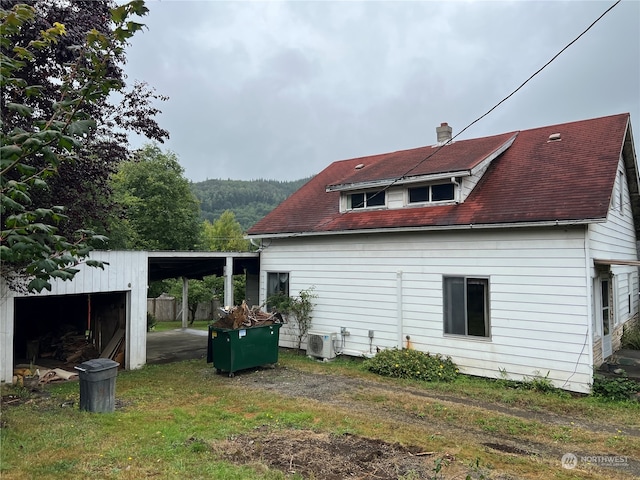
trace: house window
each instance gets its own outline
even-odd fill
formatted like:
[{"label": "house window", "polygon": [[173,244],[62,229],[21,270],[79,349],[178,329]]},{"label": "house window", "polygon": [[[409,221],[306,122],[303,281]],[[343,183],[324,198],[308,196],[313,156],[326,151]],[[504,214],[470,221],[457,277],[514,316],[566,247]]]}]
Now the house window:
[{"label": "house window", "polygon": [[430,198],[430,187],[426,186],[421,187],[409,188],[409,203],[415,203],[428,202]]},{"label": "house window", "polygon": [[443,277],[444,305],[444,333],[450,334],[485,337],[489,337],[489,280],[485,278],[457,277]]},{"label": "house window", "polygon": [[414,203],[437,202],[454,200],[455,196],[455,187],[453,183],[445,183],[443,184],[438,184],[409,188],[408,193],[409,203]]},{"label": "house window", "polygon": [[624,203],[623,205],[624,193],[624,174],[621,170],[619,173],[619,184],[618,188],[619,198],[618,197],[619,209],[620,213],[624,213],[623,212]]},{"label": "house window", "polygon": [[628,293],[628,313],[631,314],[632,310],[633,299],[632,295],[633,283],[633,278],[632,273],[628,273],[627,287]]},{"label": "house window", "polygon": [[385,191],[383,190],[376,191],[350,194],[347,198],[348,200],[347,209],[360,209],[383,206],[385,205]]},{"label": "house window", "polygon": [[603,278],[600,283],[601,287],[601,312],[602,328],[602,332],[604,336],[609,335],[610,331],[610,322],[609,281],[608,279]]},{"label": "house window", "polygon": [[269,311],[273,306],[269,300],[276,296],[282,296],[289,297],[289,272],[269,272],[267,275],[267,307]]}]

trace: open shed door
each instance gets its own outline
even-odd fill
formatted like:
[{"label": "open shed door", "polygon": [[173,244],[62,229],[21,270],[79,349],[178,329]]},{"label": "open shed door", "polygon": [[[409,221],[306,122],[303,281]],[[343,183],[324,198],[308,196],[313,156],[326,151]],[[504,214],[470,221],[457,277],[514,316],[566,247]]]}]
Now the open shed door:
[{"label": "open shed door", "polygon": [[47,367],[63,367],[70,368],[87,360],[102,357],[111,358],[125,367],[124,334],[126,330],[126,292],[121,292],[52,296],[23,297],[15,299],[14,364],[35,364]]}]

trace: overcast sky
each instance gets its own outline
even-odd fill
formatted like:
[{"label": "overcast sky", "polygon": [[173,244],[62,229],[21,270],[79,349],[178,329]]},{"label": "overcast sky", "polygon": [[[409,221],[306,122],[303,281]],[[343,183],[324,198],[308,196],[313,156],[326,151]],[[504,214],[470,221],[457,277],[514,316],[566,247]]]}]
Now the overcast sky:
[{"label": "overcast sky", "polygon": [[[149,14],[142,20],[149,28],[132,39],[126,69],[130,81],[145,81],[171,99],[160,104],[159,122],[172,136],[161,148],[176,153],[188,179],[197,182],[212,178],[297,180],[317,173],[333,161],[435,144],[435,128],[443,121],[452,126],[454,135],[510,93],[599,17],[615,1],[483,1],[247,2],[147,0]],[[624,0],[600,20],[595,26],[510,99],[458,138],[465,139],[626,112],[630,113],[635,132],[637,153],[640,134],[640,1]]]}]

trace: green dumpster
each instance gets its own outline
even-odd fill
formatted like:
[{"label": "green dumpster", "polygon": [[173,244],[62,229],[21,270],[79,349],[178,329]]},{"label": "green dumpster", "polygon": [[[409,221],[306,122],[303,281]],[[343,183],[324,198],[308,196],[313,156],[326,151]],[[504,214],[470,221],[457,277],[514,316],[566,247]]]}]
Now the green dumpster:
[{"label": "green dumpster", "polygon": [[256,367],[263,365],[277,363],[278,356],[279,331],[281,324],[263,325],[240,329],[228,329],[209,326],[209,330],[207,350],[207,362],[212,363],[217,372],[228,372],[229,377],[233,377],[236,371]]}]

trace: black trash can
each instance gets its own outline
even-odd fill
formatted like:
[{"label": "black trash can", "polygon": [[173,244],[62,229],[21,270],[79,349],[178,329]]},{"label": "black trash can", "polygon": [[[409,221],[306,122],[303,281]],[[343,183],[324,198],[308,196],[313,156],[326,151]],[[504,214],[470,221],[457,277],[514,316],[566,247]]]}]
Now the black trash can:
[{"label": "black trash can", "polygon": [[80,409],[91,412],[106,413],[114,412],[115,408],[115,384],[119,363],[109,359],[103,358],[99,358],[84,362],[74,368],[79,371],[80,395]]}]

